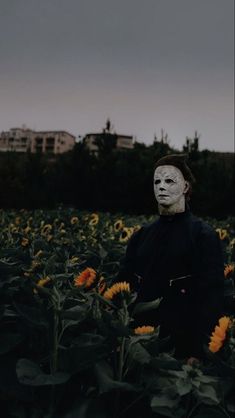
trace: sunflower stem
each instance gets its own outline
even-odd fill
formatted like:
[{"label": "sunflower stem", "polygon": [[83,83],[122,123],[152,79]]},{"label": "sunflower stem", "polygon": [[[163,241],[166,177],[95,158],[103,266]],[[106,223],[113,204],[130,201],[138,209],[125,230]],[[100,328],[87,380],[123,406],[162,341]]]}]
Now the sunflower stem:
[{"label": "sunflower stem", "polygon": [[[121,382],[123,377],[123,371],[125,352],[126,338],[124,335],[121,340],[119,355],[118,367],[117,378],[118,381]],[[123,308],[121,311],[121,318],[124,326],[128,326],[129,316],[126,300],[124,298],[123,301]],[[118,417],[119,410],[120,394],[120,390],[117,390],[116,395],[115,402],[114,417]]]}]

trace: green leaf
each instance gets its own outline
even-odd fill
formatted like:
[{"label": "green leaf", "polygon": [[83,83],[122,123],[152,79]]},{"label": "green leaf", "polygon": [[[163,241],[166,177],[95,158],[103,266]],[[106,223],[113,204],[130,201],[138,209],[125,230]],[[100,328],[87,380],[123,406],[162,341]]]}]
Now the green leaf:
[{"label": "green leaf", "polygon": [[22,337],[20,334],[8,333],[4,333],[4,335],[0,335],[0,354],[4,354],[10,351],[14,348],[22,341]]},{"label": "green leaf", "polygon": [[58,260],[57,256],[53,254],[48,260],[45,267],[45,273],[46,275],[55,273],[56,271]]},{"label": "green leaf", "polygon": [[106,258],[108,254],[108,252],[104,249],[102,245],[99,245],[99,256],[100,256],[102,260]]},{"label": "green leaf", "polygon": [[14,305],[18,313],[24,318],[31,323],[38,326],[43,327],[48,327],[48,323],[41,310],[33,307],[29,307],[25,305],[14,302]]},{"label": "green leaf", "polygon": [[152,366],[157,369],[181,371],[181,362],[170,356],[169,354],[165,353],[160,353],[159,356],[151,360],[151,366]]},{"label": "green leaf", "polygon": [[132,362],[132,360],[140,364],[147,364],[150,362],[151,358],[150,354],[148,352],[141,344],[142,343],[131,344],[129,351],[129,359],[128,361]]},{"label": "green leaf", "polygon": [[140,313],[151,310],[157,309],[161,302],[162,298],[159,298],[150,302],[142,302],[137,304],[134,308],[132,314],[134,316]]},{"label": "green leaf", "polygon": [[40,250],[45,250],[45,251],[49,249],[49,246],[44,239],[38,238],[39,239],[35,239],[33,243],[34,251],[36,253]]},{"label": "green leaf", "polygon": [[175,417],[174,408],[176,408],[177,407],[180,400],[180,398],[170,399],[167,395],[163,394],[161,394],[154,396],[151,400],[151,407],[154,412],[163,414],[163,415],[174,418]]},{"label": "green leaf", "polygon": [[216,391],[213,386],[204,384],[201,384],[199,390],[197,390],[197,397],[205,403],[212,404],[219,404],[220,402],[220,400],[217,395]]},{"label": "green leaf", "polygon": [[83,304],[85,305],[81,306],[78,305],[68,309],[61,312],[61,318],[66,319],[71,319],[76,320],[79,322],[81,322],[86,318],[88,309],[87,305]]},{"label": "green leaf", "polygon": [[189,393],[192,389],[192,385],[189,379],[185,380],[186,379],[180,379],[176,381],[177,394],[178,392],[179,396],[183,396]]},{"label": "green leaf", "polygon": [[77,338],[73,340],[73,345],[68,348],[60,347],[59,354],[59,363],[61,369],[73,374],[79,371],[84,370],[90,367],[95,363],[100,360],[104,358],[111,349],[105,343],[104,338],[98,335],[88,334],[84,334]]},{"label": "green leaf", "polygon": [[57,372],[54,374],[46,374],[42,372],[39,366],[35,363],[27,359],[20,359],[17,363],[16,368],[16,372],[19,382],[26,385],[35,386],[55,385],[62,384],[68,381],[71,375],[67,373]]},{"label": "green leaf", "polygon": [[99,390],[101,394],[104,393],[114,390],[118,389],[122,391],[129,392],[136,392],[140,389],[136,386],[124,381],[118,381],[113,378],[113,371],[109,365],[107,364],[109,363],[102,361],[104,362],[100,362],[95,365],[95,370],[99,385]]}]

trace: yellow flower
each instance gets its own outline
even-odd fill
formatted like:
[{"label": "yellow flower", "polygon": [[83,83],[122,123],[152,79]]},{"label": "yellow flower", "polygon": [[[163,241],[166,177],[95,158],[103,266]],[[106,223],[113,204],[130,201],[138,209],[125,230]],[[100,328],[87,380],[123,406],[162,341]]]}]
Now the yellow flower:
[{"label": "yellow flower", "polygon": [[[48,283],[49,283],[51,279],[47,276],[46,277],[41,279],[37,282],[37,286],[42,287],[43,287]],[[36,295],[38,292],[38,290],[37,289],[33,289],[33,291]]]},{"label": "yellow flower", "polygon": [[134,332],[137,336],[138,335],[150,334],[154,332],[155,328],[152,326],[141,326],[136,328],[135,327]]},{"label": "yellow flower", "polygon": [[29,226],[28,226],[24,229],[24,233],[27,234],[31,231],[31,227]]},{"label": "yellow flower", "polygon": [[25,247],[29,245],[29,242],[28,238],[23,237],[21,243],[22,246]]},{"label": "yellow flower", "polygon": [[223,240],[228,237],[228,233],[226,229],[217,228],[216,231],[218,233],[220,240]]},{"label": "yellow flower", "polygon": [[98,225],[97,224],[99,221],[99,215],[95,213],[94,213],[92,214],[91,215],[91,220],[89,221],[89,225],[92,226]]},{"label": "yellow flower", "polygon": [[87,267],[80,275],[78,275],[74,280],[74,284],[76,287],[80,287],[84,286],[85,288],[89,288],[95,282],[96,278],[96,271],[92,268]]},{"label": "yellow flower", "polygon": [[225,333],[229,327],[230,327],[232,322],[231,321],[230,317],[224,316],[220,318],[219,321],[219,326]]},{"label": "yellow flower", "polygon": [[120,219],[118,220],[114,223],[114,231],[117,232],[121,230],[122,228],[123,230],[124,225],[122,220]]},{"label": "yellow flower", "polygon": [[134,232],[136,232],[142,227],[138,224],[134,226],[133,231]]},{"label": "yellow flower", "polygon": [[15,220],[15,224],[18,225],[21,223],[21,218],[20,217],[16,217]]},{"label": "yellow flower", "polygon": [[209,346],[209,350],[214,353],[218,352],[223,345],[224,341],[226,337],[226,333],[229,327],[231,326],[232,322],[229,317],[225,316],[219,319],[219,325],[216,325],[214,330],[210,338]]},{"label": "yellow flower", "polygon": [[51,279],[47,276],[46,277],[39,280],[37,284],[38,286],[43,287],[49,282],[50,282]]},{"label": "yellow flower", "polygon": [[133,232],[133,228],[131,227],[124,227],[122,230],[121,234],[119,238],[119,241],[122,243],[126,243],[130,238]]},{"label": "yellow flower", "polygon": [[79,257],[73,256],[70,260],[71,263],[74,264],[78,262],[79,262]]},{"label": "yellow flower", "polygon": [[28,226],[32,223],[33,219],[31,216],[29,219],[28,217],[27,224]]},{"label": "yellow flower", "polygon": [[230,264],[228,266],[227,264],[224,270],[224,275],[226,279],[230,274],[232,274],[234,271],[234,265]]},{"label": "yellow flower", "polygon": [[235,238],[234,238],[230,241],[229,245],[232,249],[235,245]]},{"label": "yellow flower", "polygon": [[79,221],[78,217],[74,217],[76,216],[72,217],[70,221],[71,225],[74,225],[78,223]]},{"label": "yellow flower", "polygon": [[104,295],[103,295],[105,299],[112,300],[117,294],[125,292],[128,293],[130,293],[130,284],[125,281],[123,282],[118,282],[116,283],[105,291]]},{"label": "yellow flower", "polygon": [[35,255],[34,257],[41,257],[41,256],[43,253],[42,249],[41,251],[40,249]]},{"label": "yellow flower", "polygon": [[11,224],[9,225],[11,233],[15,233],[19,232],[19,228],[14,225],[15,224]]},{"label": "yellow flower", "polygon": [[46,235],[51,232],[52,228],[52,225],[51,224],[47,224],[43,226],[41,232],[42,235]]}]

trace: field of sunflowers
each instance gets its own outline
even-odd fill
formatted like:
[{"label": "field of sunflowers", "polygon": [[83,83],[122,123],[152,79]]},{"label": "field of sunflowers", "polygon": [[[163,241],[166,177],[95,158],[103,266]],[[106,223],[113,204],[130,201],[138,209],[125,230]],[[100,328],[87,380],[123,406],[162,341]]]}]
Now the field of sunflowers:
[{"label": "field of sunflowers", "polygon": [[148,303],[136,304],[134,310],[129,308],[137,298],[126,281],[111,284],[116,275],[129,238],[144,223],[153,221],[156,217],[134,217],[118,214],[81,212],[74,209],[59,208],[52,211],[0,210],[0,375],[1,417],[8,418],[113,418],[137,417],[212,418],[233,417],[235,412],[234,394],[235,350],[235,327],[233,311],[234,303],[235,227],[234,218],[223,221],[207,219],[219,235],[224,251],[225,297],[228,309],[215,327],[208,346],[205,350],[208,360],[204,363],[180,361],[164,349],[166,343],[159,338],[159,329],[148,326],[133,328],[133,317],[139,312],[157,307],[161,300]]}]

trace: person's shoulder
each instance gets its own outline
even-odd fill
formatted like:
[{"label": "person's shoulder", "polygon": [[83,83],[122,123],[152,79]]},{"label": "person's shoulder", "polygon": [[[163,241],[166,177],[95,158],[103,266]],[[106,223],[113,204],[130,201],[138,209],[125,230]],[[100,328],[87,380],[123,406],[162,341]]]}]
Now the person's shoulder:
[{"label": "person's shoulder", "polygon": [[139,229],[133,233],[132,238],[131,236],[131,241],[136,241],[146,236],[150,233],[156,229],[159,222],[159,218],[156,218],[154,221],[150,222],[143,223]]},{"label": "person's shoulder", "polygon": [[151,222],[145,223],[143,224],[141,228],[142,232],[142,234],[148,233],[154,230],[158,227],[159,221],[159,217],[156,218],[156,219]]},{"label": "person's shoulder", "polygon": [[191,221],[194,229],[202,236],[206,236],[217,237],[217,234],[215,230],[208,222],[203,219],[192,214],[191,215]]}]

